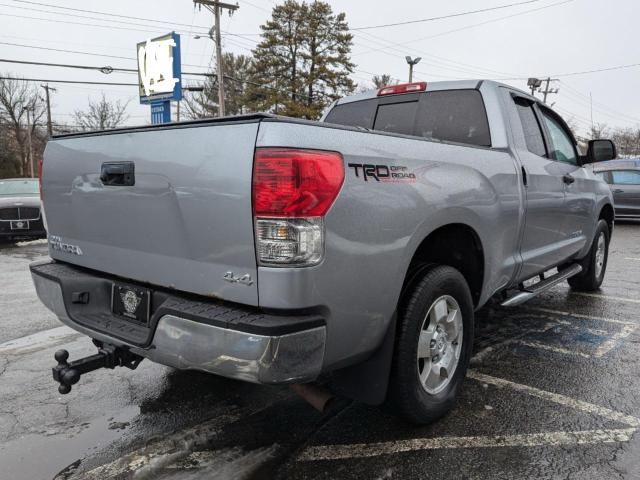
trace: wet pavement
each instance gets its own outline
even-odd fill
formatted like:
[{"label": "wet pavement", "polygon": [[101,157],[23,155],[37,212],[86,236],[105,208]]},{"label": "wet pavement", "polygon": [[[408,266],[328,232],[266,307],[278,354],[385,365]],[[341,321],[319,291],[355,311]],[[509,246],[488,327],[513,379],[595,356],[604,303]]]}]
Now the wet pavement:
[{"label": "wet pavement", "polygon": [[63,326],[38,302],[26,267],[30,261],[47,256],[43,242],[0,247],[0,468],[0,479],[227,479],[462,479],[556,478],[561,479],[640,479],[640,258],[640,223],[617,224],[604,286],[595,294],[577,294],[562,285],[516,309],[486,307],[478,314],[479,326],[471,368],[457,407],[443,419],[426,427],[414,427],[380,409],[338,399],[327,414],[319,414],[287,389],[247,384],[194,372],[181,372],[144,361],[135,372],[124,369],[98,371],[85,376],[69,395],[60,396],[50,377],[54,351],[62,347],[69,349],[72,359],[95,351],[88,339]]}]

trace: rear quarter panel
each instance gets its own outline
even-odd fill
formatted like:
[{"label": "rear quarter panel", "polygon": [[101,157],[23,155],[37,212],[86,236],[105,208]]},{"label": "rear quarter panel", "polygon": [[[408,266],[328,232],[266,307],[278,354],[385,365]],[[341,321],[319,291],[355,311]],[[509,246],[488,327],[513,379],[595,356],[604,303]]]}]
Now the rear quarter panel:
[{"label": "rear quarter panel", "polygon": [[[267,120],[261,123],[257,146],[284,146],[338,151],[343,155],[345,164],[345,181],[340,194],[326,217],[326,258],[317,267],[296,269],[259,267],[258,271],[260,306],[276,308],[325,307],[328,319],[327,344],[325,367],[339,365],[350,358],[374,349],[380,342],[394,313],[408,266],[418,246],[431,232],[446,224],[463,223],[474,229],[481,240],[485,257],[485,276],[481,304],[495,291],[509,282],[515,273],[517,245],[522,209],[518,175],[513,157],[505,150],[469,147],[356,130]],[[361,172],[359,176],[347,164],[369,164],[405,168],[416,178],[388,181],[364,180]]]}]

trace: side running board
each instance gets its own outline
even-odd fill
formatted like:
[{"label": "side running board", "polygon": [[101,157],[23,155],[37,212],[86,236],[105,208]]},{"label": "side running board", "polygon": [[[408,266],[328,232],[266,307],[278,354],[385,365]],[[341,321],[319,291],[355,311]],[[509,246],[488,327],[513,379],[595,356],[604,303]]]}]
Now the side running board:
[{"label": "side running board", "polygon": [[514,295],[506,299],[500,306],[511,307],[519,305],[548,290],[558,284],[575,275],[580,273],[582,270],[582,266],[578,264],[573,264],[567,268],[529,287],[522,288]]}]

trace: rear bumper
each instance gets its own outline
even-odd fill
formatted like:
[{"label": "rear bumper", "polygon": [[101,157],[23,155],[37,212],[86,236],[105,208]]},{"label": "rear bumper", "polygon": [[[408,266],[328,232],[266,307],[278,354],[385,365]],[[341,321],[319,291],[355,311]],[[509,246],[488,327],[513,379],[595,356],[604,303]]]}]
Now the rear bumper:
[{"label": "rear bumper", "polygon": [[[31,265],[32,278],[40,300],[68,326],[97,340],[124,348],[158,363],[180,369],[198,370],[255,383],[276,384],[313,381],[321,373],[324,358],[326,331],[323,319],[317,315],[265,314],[256,310],[215,301],[188,298],[172,292],[153,291],[150,327],[136,325],[112,315],[105,291],[109,291],[114,278],[61,263],[49,262]],[[89,294],[88,304],[73,304],[72,295],[80,290]]]},{"label": "rear bumper", "polygon": [[0,238],[4,238],[9,237],[14,238],[25,238],[46,237],[46,232],[42,218],[34,220],[17,220],[14,222],[28,222],[28,228],[14,229],[11,228],[12,221],[6,220],[0,220]]}]

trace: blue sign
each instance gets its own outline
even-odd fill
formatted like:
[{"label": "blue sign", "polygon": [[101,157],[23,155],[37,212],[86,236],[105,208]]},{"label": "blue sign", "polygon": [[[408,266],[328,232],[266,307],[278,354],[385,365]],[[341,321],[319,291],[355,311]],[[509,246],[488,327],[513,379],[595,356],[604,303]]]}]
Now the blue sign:
[{"label": "blue sign", "polygon": [[162,100],[158,101],[151,102],[151,123],[154,124],[171,123],[171,102],[168,100]]},{"label": "blue sign", "polygon": [[180,42],[180,35],[173,32],[166,35],[138,43],[137,50],[140,103],[148,104],[160,101],[178,101],[182,99]]}]

